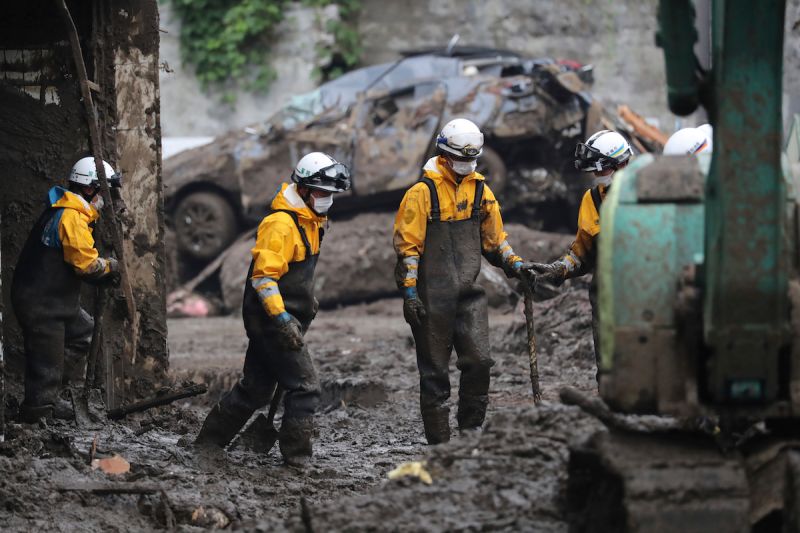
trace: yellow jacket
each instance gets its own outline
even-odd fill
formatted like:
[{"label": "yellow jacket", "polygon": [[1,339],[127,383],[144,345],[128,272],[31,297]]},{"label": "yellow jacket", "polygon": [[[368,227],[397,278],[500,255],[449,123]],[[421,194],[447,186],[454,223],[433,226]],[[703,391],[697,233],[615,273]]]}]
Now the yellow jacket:
[{"label": "yellow jacket", "polygon": [[[592,198],[590,189],[585,192],[580,205],[578,219],[578,227],[575,239],[571,245],[569,253],[562,258],[566,271],[566,279],[584,275],[594,268],[596,261],[596,243],[600,230],[600,220],[599,213]],[[607,191],[607,185],[598,185],[601,199],[604,199]]]},{"label": "yellow jacket", "polygon": [[[52,187],[48,193],[51,207],[61,209],[51,220],[51,224],[45,227],[45,232],[42,237],[44,243],[49,246],[62,248],[64,261],[71,265],[78,276],[99,277],[110,272],[110,266],[107,260],[99,257],[99,253],[94,246],[93,229],[89,225],[99,218],[99,214],[95,208],[82,197],[61,187]],[[54,226],[53,222],[57,222],[57,230]]]},{"label": "yellow jacket", "polygon": [[[270,214],[263,219],[258,228],[255,247],[251,251],[254,263],[250,282],[257,293],[268,315],[275,317],[285,312],[284,303],[276,282],[289,270],[289,264],[306,260],[306,249],[300,233],[291,216],[286,213],[278,212]],[[284,183],[269,207],[273,210],[286,210],[296,213],[299,224],[304,230],[310,246],[312,255],[318,255],[320,248],[320,230],[327,219],[314,213],[305,203],[298,193],[295,184]]]},{"label": "yellow jacket", "polygon": [[[405,274],[400,276],[397,283],[402,287],[415,287],[417,280],[416,272],[419,258],[424,252],[427,224],[431,208],[430,191],[424,183],[417,183],[407,191],[400,205],[395,219],[393,240],[396,253],[402,258],[405,266]],[[468,219],[471,215],[477,181],[485,180],[483,176],[476,172],[466,176],[458,184],[454,173],[449,169],[441,156],[429,159],[423,168],[425,176],[434,181],[439,200],[442,221],[455,221]],[[493,264],[503,261],[510,267],[522,262],[521,258],[515,254],[507,241],[507,234],[504,230],[499,204],[489,187],[485,185],[480,210],[481,221],[482,251],[488,258],[497,257]]]}]

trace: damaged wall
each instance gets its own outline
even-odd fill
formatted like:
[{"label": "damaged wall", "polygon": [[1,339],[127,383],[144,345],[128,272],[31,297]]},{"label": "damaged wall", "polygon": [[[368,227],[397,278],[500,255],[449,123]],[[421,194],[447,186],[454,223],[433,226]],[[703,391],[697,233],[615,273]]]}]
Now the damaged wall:
[{"label": "damaged wall", "polygon": [[[126,379],[140,383],[139,376],[149,382],[161,376],[167,367],[165,305],[163,276],[164,264],[158,80],[158,16],[156,0],[67,2],[78,29],[89,78],[101,87],[93,95],[100,119],[105,156],[123,173],[123,196],[129,208],[123,222],[126,245],[126,255],[142,323],[136,367],[125,370]],[[64,185],[71,166],[79,158],[89,154],[89,138],[72,56],[64,24],[50,0],[9,3],[0,8],[0,163],[3,169],[0,202],[2,209],[2,263],[4,317],[3,330],[13,388],[18,387],[24,364],[21,335],[10,304],[10,286],[16,260],[32,225],[43,209],[47,190],[54,185]],[[118,355],[124,327],[124,303],[116,299],[106,319],[106,341],[110,352]],[[110,254],[108,229],[102,220],[95,233],[101,253]],[[91,290],[84,291],[82,306],[92,311]]]}]

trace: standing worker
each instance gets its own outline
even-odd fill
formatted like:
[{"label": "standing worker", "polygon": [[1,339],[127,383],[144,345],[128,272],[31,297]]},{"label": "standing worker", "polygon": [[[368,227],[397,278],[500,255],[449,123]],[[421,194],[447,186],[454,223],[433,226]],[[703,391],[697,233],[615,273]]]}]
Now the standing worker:
[{"label": "standing worker", "polygon": [[[568,253],[557,261],[547,264],[533,263],[532,268],[536,275],[537,282],[544,282],[559,286],[568,279],[594,272],[597,259],[597,241],[600,230],[600,208],[616,171],[626,167],[633,153],[628,142],[620,133],[607,130],[603,130],[594,134],[584,143],[578,143],[575,153],[576,158],[575,165],[577,169],[595,174],[596,185],[584,193],[579,209],[577,233]],[[596,277],[593,277],[589,292],[592,309],[592,323],[594,348],[599,380],[600,360],[599,356],[597,290]]]},{"label": "standing worker", "polygon": [[249,342],[246,354],[242,378],[210,411],[196,440],[197,444],[212,444],[223,448],[232,440],[256,410],[270,403],[278,385],[285,391],[283,419],[279,435],[279,446],[286,464],[302,468],[308,463],[312,454],[313,416],[318,406],[320,394],[319,382],[303,337],[317,311],[318,303],[314,296],[314,275],[321,244],[326,215],[333,202],[333,194],[347,191],[351,185],[348,168],[322,152],[314,152],[304,156],[298,163],[291,177],[293,184],[284,183],[272,202],[268,212],[258,227],[255,247],[251,250],[253,258],[245,284],[243,319]]},{"label": "standing worker", "polygon": [[[79,299],[82,280],[94,283],[119,282],[118,263],[114,258],[101,258],[94,246],[93,225],[100,215],[103,199],[93,157],[85,157],[76,162],[70,172],[68,189],[58,186],[49,189],[46,208],[34,226],[22,250],[14,273],[11,290],[12,304],[23,332],[26,361],[25,376],[25,397],[20,410],[20,421],[32,423],[43,417],[67,419],[74,417],[71,405],[59,396],[65,368],[65,344],[81,356],[75,361],[67,361],[66,365],[71,367],[83,365],[93,331],[93,319],[80,305]],[[111,186],[121,187],[120,177],[106,161],[103,168]]]},{"label": "standing worker", "polygon": [[455,119],[445,125],[436,141],[439,155],[428,160],[424,167],[424,176],[406,192],[396,216],[394,228],[394,246],[398,256],[396,280],[404,296],[404,317],[411,327],[416,344],[417,360],[420,377],[420,404],[426,437],[429,444],[445,443],[450,437],[448,400],[450,395],[449,360],[454,346],[457,354],[457,367],[461,371],[457,419],[460,430],[478,429],[482,426],[488,401],[491,360],[488,343],[488,315],[486,294],[476,283],[483,254],[495,266],[502,268],[508,277],[520,275],[527,266],[507,242],[498,203],[481,174],[476,171],[477,160],[482,152],[484,136],[475,124],[465,119]]}]

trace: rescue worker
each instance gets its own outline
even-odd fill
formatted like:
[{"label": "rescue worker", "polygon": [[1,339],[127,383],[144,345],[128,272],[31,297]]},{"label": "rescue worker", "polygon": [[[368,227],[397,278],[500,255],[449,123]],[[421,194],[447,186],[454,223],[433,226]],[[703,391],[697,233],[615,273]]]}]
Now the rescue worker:
[{"label": "rescue worker", "polygon": [[255,411],[269,404],[278,384],[284,392],[284,413],[279,435],[279,447],[286,464],[303,468],[312,456],[313,416],[318,406],[320,393],[319,382],[303,337],[317,311],[318,303],[314,296],[314,275],[326,221],[326,215],[333,202],[333,195],[350,189],[350,177],[348,168],[322,152],[312,152],[301,158],[291,176],[292,184],[284,183],[272,201],[267,214],[259,225],[252,260],[245,284],[243,308],[243,320],[249,341],[244,364],[243,377],[210,411],[196,440],[197,444],[210,444],[225,448],[236,435]]},{"label": "rescue worker", "polygon": [[[20,421],[32,423],[43,417],[68,419],[74,416],[70,403],[60,398],[59,394],[65,369],[65,345],[78,355],[76,359],[66,362],[67,367],[79,367],[79,373],[85,372],[85,361],[93,330],[93,319],[80,305],[79,299],[82,281],[94,283],[118,283],[118,264],[114,258],[101,258],[94,245],[93,224],[99,218],[103,203],[94,158],[86,156],[75,163],[68,178],[68,189],[56,185],[48,191],[47,206],[34,226],[20,254],[13,278],[11,290],[12,304],[23,332],[26,361],[25,374],[25,397],[20,409]],[[104,170],[111,186],[119,187],[122,181],[110,164],[104,161]]]},{"label": "rescue worker", "polygon": [[[558,286],[568,279],[594,272],[597,259],[597,242],[600,230],[600,207],[612,182],[614,173],[627,165],[632,155],[632,151],[628,142],[623,136],[616,132],[608,130],[602,130],[591,136],[586,142],[577,144],[575,155],[575,165],[578,170],[594,173],[596,185],[584,193],[579,209],[577,233],[568,253],[558,260],[550,264],[532,263],[532,269],[537,283],[544,282]],[[595,356],[597,365],[597,377],[599,381],[600,364],[598,330],[597,281],[593,275],[589,291],[590,302],[592,307],[592,325]]]},{"label": "rescue worker", "polygon": [[491,360],[488,343],[488,315],[486,294],[476,283],[483,254],[495,266],[502,268],[508,276],[519,277],[528,265],[515,253],[507,241],[497,200],[476,168],[484,142],[483,134],[472,121],[460,118],[451,121],[444,126],[436,141],[439,155],[428,160],[423,169],[423,178],[406,192],[396,216],[394,227],[394,247],[398,256],[396,280],[404,298],[404,317],[411,327],[416,344],[417,362],[420,375],[420,404],[426,438],[430,445],[450,440],[448,399],[450,395],[448,365],[453,347],[457,354],[457,368],[461,371],[457,419],[460,430],[478,429],[482,426],[488,401]]}]

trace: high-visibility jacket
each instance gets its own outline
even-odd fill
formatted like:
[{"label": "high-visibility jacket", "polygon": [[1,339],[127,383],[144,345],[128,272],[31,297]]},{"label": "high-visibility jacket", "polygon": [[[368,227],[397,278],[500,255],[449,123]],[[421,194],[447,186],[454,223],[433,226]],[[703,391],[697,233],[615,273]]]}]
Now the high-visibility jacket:
[{"label": "high-visibility jacket", "polygon": [[41,236],[43,244],[49,247],[62,249],[64,261],[72,266],[78,276],[99,277],[109,272],[109,262],[105,259],[100,257],[95,245],[91,224],[98,219],[99,214],[95,208],[81,196],[57,186],[50,189],[48,193],[48,200],[54,211]]},{"label": "high-visibility jacket", "polygon": [[[397,254],[404,259],[406,273],[397,280],[401,288],[415,287],[417,280],[416,272],[419,258],[423,255],[427,224],[431,211],[430,191],[424,183],[416,183],[406,193],[397,212],[394,227],[394,247]],[[472,213],[472,207],[477,183],[485,178],[476,171],[464,177],[458,183],[456,176],[446,164],[443,158],[440,156],[429,159],[423,168],[425,176],[433,181],[438,195],[442,221],[455,221],[468,219]],[[507,234],[504,230],[499,204],[489,187],[485,185],[480,208],[481,226],[481,244],[484,255],[496,266],[503,266],[502,263],[511,268],[523,261],[515,254],[507,241]]]},{"label": "high-visibility jacket", "polygon": [[328,218],[315,214],[299,195],[295,184],[284,183],[270,205],[271,213],[263,219],[258,228],[255,247],[251,251],[253,258],[253,270],[249,281],[257,293],[267,314],[273,317],[280,315],[286,311],[283,299],[278,288],[278,281],[289,269],[289,263],[305,261],[306,257],[306,248],[299,230],[291,215],[282,211],[290,211],[296,214],[299,226],[303,228],[311,250],[311,255],[319,254],[321,230]]},{"label": "high-visibility jacket", "polygon": [[570,251],[561,260],[565,266],[567,279],[583,275],[593,270],[597,259],[597,240],[600,230],[599,206],[606,195],[607,185],[599,185],[594,188],[586,191],[580,205],[578,219],[578,227],[575,239],[570,247]]}]

